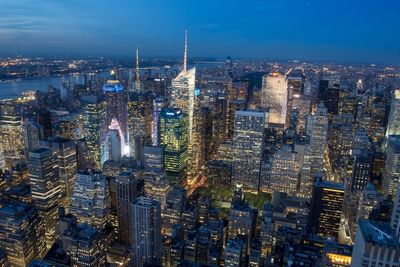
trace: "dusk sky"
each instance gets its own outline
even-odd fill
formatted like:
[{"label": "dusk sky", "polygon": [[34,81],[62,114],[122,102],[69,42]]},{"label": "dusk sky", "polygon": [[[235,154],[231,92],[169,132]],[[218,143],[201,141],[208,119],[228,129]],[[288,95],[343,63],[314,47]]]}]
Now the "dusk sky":
[{"label": "dusk sky", "polygon": [[243,58],[330,60],[362,62],[400,62],[400,0],[373,1],[369,0],[274,0],[232,0],[228,1],[216,0],[188,1],[172,0],[115,0],[111,1],[93,0],[0,0],[0,54],[4,55],[16,53],[42,55],[133,55],[137,44],[143,56],[181,56],[183,48],[184,29],[189,31],[189,57],[201,57],[205,56]]}]

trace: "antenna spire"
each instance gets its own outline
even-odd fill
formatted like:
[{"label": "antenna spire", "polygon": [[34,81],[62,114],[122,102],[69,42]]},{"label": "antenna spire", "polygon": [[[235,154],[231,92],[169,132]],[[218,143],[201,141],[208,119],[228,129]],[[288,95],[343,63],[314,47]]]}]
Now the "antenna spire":
[{"label": "antenna spire", "polygon": [[139,68],[139,51],[137,46],[136,49],[136,73],[135,88],[137,92],[140,92],[140,85]]},{"label": "antenna spire", "polygon": [[185,74],[187,71],[187,30],[185,30],[185,40],[184,51],[184,55],[183,70]]}]

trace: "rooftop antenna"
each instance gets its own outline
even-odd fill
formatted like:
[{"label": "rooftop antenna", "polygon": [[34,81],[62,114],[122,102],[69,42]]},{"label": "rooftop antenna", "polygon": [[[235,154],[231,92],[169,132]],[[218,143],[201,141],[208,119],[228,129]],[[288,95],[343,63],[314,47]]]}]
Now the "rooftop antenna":
[{"label": "rooftop antenna", "polygon": [[139,68],[139,51],[137,46],[136,49],[136,73],[135,88],[137,92],[140,92],[140,85]]},{"label": "rooftop antenna", "polygon": [[187,30],[185,30],[185,40],[184,51],[184,55],[183,70],[185,74],[187,71]]}]

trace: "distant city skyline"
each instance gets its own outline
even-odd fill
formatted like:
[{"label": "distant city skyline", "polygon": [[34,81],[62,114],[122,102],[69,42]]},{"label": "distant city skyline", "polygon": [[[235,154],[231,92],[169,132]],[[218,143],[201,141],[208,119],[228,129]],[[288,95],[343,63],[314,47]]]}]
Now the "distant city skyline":
[{"label": "distant city skyline", "polygon": [[10,1],[0,0],[0,55],[22,54],[27,55],[90,55],[117,56],[134,56],[137,44],[143,57],[172,56],[182,56],[184,31],[189,30],[189,57],[215,57],[222,58],[229,55],[235,58],[249,58],[305,60],[320,60],[350,62],[389,63],[400,63],[399,35],[400,21],[395,14],[400,7],[400,2],[393,0],[385,1],[384,5],[372,0],[362,1],[315,1],[311,0],[263,1],[258,0],[247,2],[237,0],[229,1],[214,1],[208,0],[200,2],[172,0],[133,1],[121,0],[111,2],[89,0],[85,1],[71,0],[54,1],[46,0],[30,1],[26,0]]}]

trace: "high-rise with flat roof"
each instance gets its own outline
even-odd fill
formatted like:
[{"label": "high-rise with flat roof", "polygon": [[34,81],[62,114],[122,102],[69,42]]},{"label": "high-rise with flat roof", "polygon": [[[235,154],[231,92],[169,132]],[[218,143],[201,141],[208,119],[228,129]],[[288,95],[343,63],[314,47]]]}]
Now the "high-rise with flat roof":
[{"label": "high-rise with flat roof", "polygon": [[386,156],[385,169],[383,181],[383,186],[385,195],[390,195],[394,197],[398,188],[400,181],[400,135],[390,135],[388,137],[386,149]]},{"label": "high-rise with flat roof", "polygon": [[[31,261],[35,258],[41,258],[44,256],[46,249],[45,230],[45,226],[36,209],[26,204],[21,203],[17,204],[9,204],[5,205],[0,208],[0,246],[7,254],[8,262],[13,266],[28,266]],[[1,265],[5,267],[9,265]]]},{"label": "high-rise with flat roof", "polygon": [[138,197],[131,205],[132,234],[131,235],[134,258],[133,262],[134,266],[153,265],[161,264],[161,216],[160,203],[152,199],[144,197]]},{"label": "high-rise with flat roof", "polygon": [[235,111],[235,121],[233,142],[234,146],[234,154],[232,164],[232,183],[242,184],[244,188],[253,191],[259,191],[260,178],[261,162],[265,142],[264,139],[264,131],[268,124],[268,112],[264,111],[247,110],[245,111]]},{"label": "high-rise with flat roof", "polygon": [[59,177],[59,167],[57,159],[53,154],[52,150],[47,148],[38,148],[29,152],[28,171],[29,169],[29,182],[31,186],[31,190],[36,209],[38,210],[40,215],[44,221],[46,232],[46,238],[47,246],[50,247],[54,241],[55,237],[55,226],[57,218],[57,212],[62,199],[61,187]]},{"label": "high-rise with flat roof", "polygon": [[269,108],[270,112],[269,123],[286,125],[286,120],[288,97],[288,84],[286,78],[286,76],[276,72],[274,72],[267,75],[264,75],[262,79],[261,104],[261,108]]},{"label": "high-rise with flat roof", "polygon": [[314,185],[311,203],[311,213],[309,219],[309,231],[325,237],[329,237],[338,238],[338,235],[344,199],[344,188],[343,184],[328,181],[320,179],[316,179]]}]

